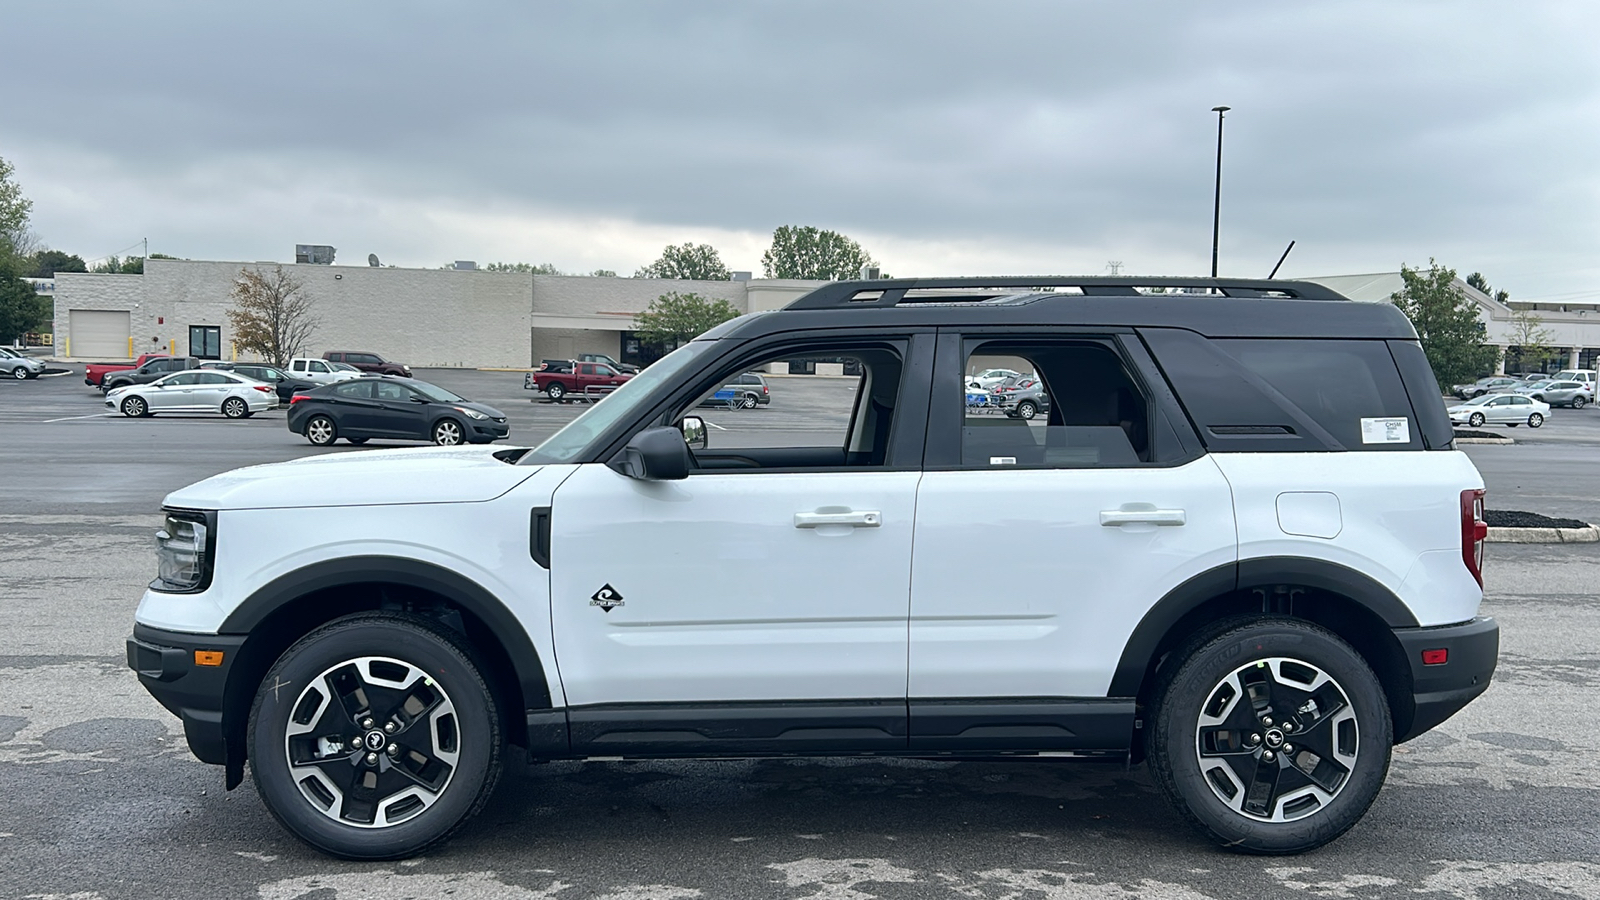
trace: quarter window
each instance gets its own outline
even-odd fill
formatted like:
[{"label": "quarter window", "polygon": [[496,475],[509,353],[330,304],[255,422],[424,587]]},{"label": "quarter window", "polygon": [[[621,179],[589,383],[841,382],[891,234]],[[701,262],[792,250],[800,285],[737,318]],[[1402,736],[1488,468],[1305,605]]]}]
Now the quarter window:
[{"label": "quarter window", "polygon": [[342,397],[356,399],[372,399],[372,382],[365,380],[350,380],[339,384],[334,389],[335,394]]}]

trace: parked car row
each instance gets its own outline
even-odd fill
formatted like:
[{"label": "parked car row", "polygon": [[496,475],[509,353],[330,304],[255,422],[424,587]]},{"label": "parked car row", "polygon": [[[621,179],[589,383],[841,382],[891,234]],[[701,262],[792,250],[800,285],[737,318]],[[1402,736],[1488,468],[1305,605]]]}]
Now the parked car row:
[{"label": "parked car row", "polygon": [[216,412],[228,418],[241,419],[279,406],[279,398],[272,386],[236,373],[217,370],[196,369],[168,374],[147,383],[124,383],[111,388],[104,396],[105,406],[132,419],[167,412]]},{"label": "parked car row", "polygon": [[1491,394],[1504,393],[1518,393],[1533,383],[1554,381],[1567,382],[1577,382],[1585,387],[1587,392],[1586,403],[1593,403],[1598,373],[1593,369],[1567,369],[1553,374],[1531,373],[1516,375],[1499,375],[1487,376],[1471,383],[1453,385],[1450,394],[1465,400]]}]

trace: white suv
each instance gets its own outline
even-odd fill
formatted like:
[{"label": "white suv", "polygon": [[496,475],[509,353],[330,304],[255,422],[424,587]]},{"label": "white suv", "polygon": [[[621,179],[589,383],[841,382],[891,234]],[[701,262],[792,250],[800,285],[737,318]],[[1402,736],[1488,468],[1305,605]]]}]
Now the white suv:
[{"label": "white suv", "polygon": [[[1409,322],[1392,305],[1351,303],[1318,284],[1197,279],[999,278],[832,283],[775,312],[736,318],[660,360],[535,449],[408,450],[322,456],[222,474],[168,496],[157,578],[141,602],[127,657],[148,690],[183,720],[192,752],[239,784],[246,759],[265,803],[288,829],[322,850],[354,859],[403,857],[442,839],[487,801],[507,741],[539,759],[833,755],[1110,757],[1149,761],[1161,789],[1193,823],[1226,847],[1265,853],[1299,852],[1337,838],[1363,815],[1385,779],[1392,746],[1434,727],[1485,690],[1498,658],[1498,625],[1480,617],[1483,481],[1453,439],[1436,383]],[[840,393],[838,427],[819,431],[707,429],[696,408],[733,376],[775,361],[815,357],[855,360],[863,374],[853,387],[820,380],[813,389]],[[964,372],[1003,367],[1040,373],[1050,398],[1048,413],[1028,422],[966,407]],[[1008,564],[989,566],[972,548],[1005,533]],[[1151,292],[1150,287],[1211,288],[1210,296]]]}]

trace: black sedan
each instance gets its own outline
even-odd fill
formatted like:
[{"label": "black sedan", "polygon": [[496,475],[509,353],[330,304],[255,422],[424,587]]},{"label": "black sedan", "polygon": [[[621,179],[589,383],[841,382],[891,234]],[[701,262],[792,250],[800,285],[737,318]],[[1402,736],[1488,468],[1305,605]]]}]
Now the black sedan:
[{"label": "black sedan", "polygon": [[469,401],[435,385],[410,379],[385,376],[354,379],[321,386],[292,396],[287,419],[288,430],[305,436],[313,445],[329,446],[342,437],[354,444],[364,444],[371,438],[424,439],[443,446],[487,442],[506,438],[510,430],[505,415],[492,407]]}]

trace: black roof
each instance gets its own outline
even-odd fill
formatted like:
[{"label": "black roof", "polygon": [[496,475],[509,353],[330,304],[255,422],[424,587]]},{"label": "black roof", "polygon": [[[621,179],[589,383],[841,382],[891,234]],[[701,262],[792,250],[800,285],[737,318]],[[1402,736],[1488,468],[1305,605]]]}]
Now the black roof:
[{"label": "black roof", "polygon": [[797,299],[779,311],[738,318],[705,334],[706,338],[749,338],[777,332],[814,328],[1039,325],[1094,327],[1178,327],[1213,337],[1267,337],[1415,339],[1416,333],[1405,315],[1391,303],[1355,302],[1322,285],[1311,282],[1168,277],[1006,276],[973,278],[900,279],[830,283]]}]

